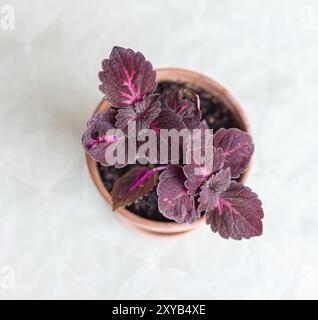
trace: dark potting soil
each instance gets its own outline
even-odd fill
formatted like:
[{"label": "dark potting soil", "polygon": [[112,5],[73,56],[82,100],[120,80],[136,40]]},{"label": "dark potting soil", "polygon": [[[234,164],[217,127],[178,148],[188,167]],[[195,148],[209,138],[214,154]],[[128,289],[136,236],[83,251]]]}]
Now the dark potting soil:
[{"label": "dark potting soil", "polygon": [[[224,106],[222,102],[219,99],[204,91],[198,90],[194,88],[194,89],[199,96],[202,115],[202,119],[206,120],[209,127],[215,132],[221,128],[237,128],[238,126],[231,114]],[[172,222],[160,214],[157,203],[157,197],[156,188],[147,196],[132,205],[125,207],[130,211],[142,217],[152,220],[164,222]],[[109,192],[111,192],[116,180],[136,165],[128,165],[124,168],[118,169],[114,167],[105,167],[99,164],[98,163],[98,168],[102,181]],[[185,85],[169,82],[158,83],[156,93],[160,93],[162,97],[165,91],[175,87],[184,87]]]}]

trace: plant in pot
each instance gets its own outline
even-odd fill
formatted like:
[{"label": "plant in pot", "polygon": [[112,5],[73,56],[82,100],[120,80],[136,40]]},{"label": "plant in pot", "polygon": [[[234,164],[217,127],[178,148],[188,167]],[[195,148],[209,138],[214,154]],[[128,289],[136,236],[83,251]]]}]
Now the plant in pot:
[{"label": "plant in pot", "polygon": [[[95,183],[101,193],[125,221],[148,232],[171,235],[188,231],[199,225],[205,220],[210,229],[224,238],[241,239],[262,235],[263,206],[257,195],[244,185],[254,147],[243,112],[227,91],[215,82],[199,74],[179,69],[167,69],[155,71],[149,61],[139,52],[119,47],[114,47],[109,58],[103,61],[99,77],[101,83],[100,88],[105,97],[88,123],[82,138],[82,144],[86,151],[89,168]],[[212,130],[216,131],[212,138],[206,133]],[[178,136],[177,141],[172,138]]]}]

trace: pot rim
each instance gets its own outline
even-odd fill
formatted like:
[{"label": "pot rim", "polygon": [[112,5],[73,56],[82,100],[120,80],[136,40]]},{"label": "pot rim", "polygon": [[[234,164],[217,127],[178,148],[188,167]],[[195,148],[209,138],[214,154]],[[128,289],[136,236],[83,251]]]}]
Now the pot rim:
[{"label": "pot rim", "polygon": [[[157,82],[171,81],[172,82],[185,82],[209,92],[222,99],[225,107],[229,109],[231,113],[235,116],[241,128],[250,134],[250,126],[244,111],[236,99],[224,87],[214,80],[206,76],[194,71],[178,68],[158,68],[156,70]],[[118,208],[116,211],[119,217],[127,223],[128,221],[132,223],[134,227],[141,228],[143,232],[150,233],[153,235],[168,236],[182,235],[189,231],[197,228],[202,225],[205,220],[205,216],[204,215],[192,224],[179,224],[175,222],[164,222],[148,219],[140,216],[124,208]],[[109,192],[104,185],[100,176],[97,166],[97,162],[94,160],[85,152],[88,169],[94,183],[102,197],[112,206],[112,198]],[[110,107],[110,103],[103,98],[93,114],[103,110],[104,111]],[[252,160],[251,159],[245,172],[240,177],[240,182],[245,182],[250,171]]]}]

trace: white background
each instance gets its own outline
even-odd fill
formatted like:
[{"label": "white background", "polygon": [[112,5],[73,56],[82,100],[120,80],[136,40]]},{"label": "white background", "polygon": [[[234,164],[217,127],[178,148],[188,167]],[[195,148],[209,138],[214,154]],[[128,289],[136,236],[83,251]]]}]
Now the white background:
[{"label": "white background", "polygon": [[[15,30],[0,30],[0,271],[0,298],[157,298],[194,299],[227,298],[318,298],[317,188],[318,54],[318,1],[265,0],[261,1],[163,1],[114,1],[24,1],[0,0],[0,8],[5,4],[14,5],[16,16]],[[102,96],[99,92],[97,75],[102,58],[107,57],[114,44],[140,50],[157,67],[179,67],[195,70],[218,80],[239,100],[249,117],[256,146],[253,168],[248,183],[262,198],[265,214],[263,236],[249,241],[223,240],[206,227],[184,238],[168,240],[150,239],[137,234],[123,225],[99,195],[88,174],[81,145],[81,135],[87,121]],[[5,287],[6,267],[15,271],[15,290]]]}]

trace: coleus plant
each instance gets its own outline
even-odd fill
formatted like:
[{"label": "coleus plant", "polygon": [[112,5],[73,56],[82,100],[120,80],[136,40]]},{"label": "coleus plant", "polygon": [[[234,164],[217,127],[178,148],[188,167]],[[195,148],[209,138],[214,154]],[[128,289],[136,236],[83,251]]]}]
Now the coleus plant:
[{"label": "coleus plant", "polygon": [[[205,164],[197,165],[196,163],[176,164],[169,162],[165,165],[150,164],[135,166],[117,180],[111,192],[114,210],[120,207],[124,207],[148,195],[153,189],[157,188],[159,212],[164,216],[179,223],[193,223],[203,215],[213,232],[218,232],[221,237],[236,239],[249,238],[262,235],[262,222],[263,214],[262,205],[256,193],[239,182],[238,178],[246,169],[254,150],[254,146],[250,135],[236,128],[230,129],[219,129],[213,136],[213,167],[208,169]],[[129,124],[135,124],[136,134],[144,129],[153,129],[158,136],[161,129],[204,129],[207,125],[201,116],[199,96],[192,90],[188,88],[173,89],[167,92],[163,98],[154,93],[157,87],[156,74],[150,62],[139,52],[119,47],[114,47],[109,58],[102,61],[102,69],[99,73],[99,78],[101,82],[100,89],[112,106],[108,111],[95,114],[88,122],[87,127],[83,135],[82,142],[87,153],[96,161],[105,166],[109,165],[105,156],[106,149],[119,139],[115,131],[119,129],[124,133],[123,139],[128,139]],[[127,158],[124,164],[115,163],[115,167],[122,167],[129,163]],[[201,152],[206,152],[203,146]]]}]

